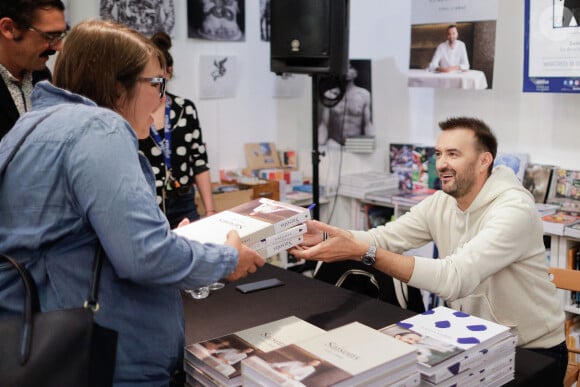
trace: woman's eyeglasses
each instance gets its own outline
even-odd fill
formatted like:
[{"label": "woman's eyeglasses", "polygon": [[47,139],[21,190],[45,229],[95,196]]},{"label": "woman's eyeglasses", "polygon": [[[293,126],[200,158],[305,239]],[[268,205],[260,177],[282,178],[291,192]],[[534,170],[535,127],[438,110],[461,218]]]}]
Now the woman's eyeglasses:
[{"label": "woman's eyeglasses", "polygon": [[66,37],[68,33],[68,29],[64,31],[58,32],[45,32],[38,29],[34,27],[30,26],[28,29],[37,33],[43,37],[48,43],[51,46],[58,44],[61,41]]},{"label": "woman's eyeglasses", "polygon": [[161,99],[165,95],[166,87],[166,79],[163,77],[142,77],[137,79],[140,81],[147,82],[148,82],[152,85],[156,86],[159,85],[160,97]]}]

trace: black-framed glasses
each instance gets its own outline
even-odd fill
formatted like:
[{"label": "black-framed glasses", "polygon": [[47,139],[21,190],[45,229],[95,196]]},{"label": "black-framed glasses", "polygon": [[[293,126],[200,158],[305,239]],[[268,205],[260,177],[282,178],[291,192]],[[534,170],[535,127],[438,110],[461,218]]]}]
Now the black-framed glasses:
[{"label": "black-framed glasses", "polygon": [[162,77],[142,77],[137,80],[141,81],[148,82],[152,85],[156,85],[155,86],[159,85],[160,99],[161,97],[162,99],[165,94],[166,88],[166,78]]},{"label": "black-framed glasses", "polygon": [[45,32],[38,29],[34,27],[30,26],[29,30],[36,32],[44,38],[51,46],[56,44],[63,40],[67,35],[68,33],[68,29],[64,31],[58,32]]}]

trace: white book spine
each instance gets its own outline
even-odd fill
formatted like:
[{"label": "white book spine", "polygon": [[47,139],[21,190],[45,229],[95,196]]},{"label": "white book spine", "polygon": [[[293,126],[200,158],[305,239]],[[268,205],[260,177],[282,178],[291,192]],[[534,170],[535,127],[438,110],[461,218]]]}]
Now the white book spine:
[{"label": "white book spine", "polygon": [[256,250],[263,258],[268,258],[281,252],[281,251],[285,251],[303,242],[303,235],[301,234],[296,236],[283,240],[271,245],[268,245],[262,249]]},{"label": "white book spine", "polygon": [[305,233],[307,228],[305,224],[300,224],[289,229],[265,238],[254,244],[250,246],[253,250],[258,250],[271,246],[280,242],[296,236],[301,235]]}]

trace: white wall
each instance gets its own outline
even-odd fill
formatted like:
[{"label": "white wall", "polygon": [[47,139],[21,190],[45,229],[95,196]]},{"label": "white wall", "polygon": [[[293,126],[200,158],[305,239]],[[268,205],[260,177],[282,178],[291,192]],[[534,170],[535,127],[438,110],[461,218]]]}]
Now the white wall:
[{"label": "white wall", "polygon": [[[523,35],[524,0],[499,1],[495,66],[493,89],[475,92],[461,90],[408,88],[405,74],[409,60],[411,1],[351,0],[350,58],[373,59],[373,110],[378,150],[372,155],[345,154],[341,164],[343,173],[371,170],[384,170],[387,164],[389,142],[417,142],[434,144],[437,134],[437,122],[453,115],[471,115],[484,119],[495,130],[502,151],[529,152],[533,162],[557,164],[570,169],[580,169],[578,124],[580,120],[579,95],[522,93]],[[258,16],[259,0],[246,0],[246,41],[239,43],[202,41],[187,38],[186,0],[174,0],[176,11],[176,24],[173,50],[176,76],[168,88],[173,92],[193,99],[198,106],[205,139],[208,144],[213,180],[217,180],[219,168],[245,166],[242,143],[274,140],[279,148],[293,148],[299,150],[301,167],[308,176],[311,172],[311,112],[310,77],[302,76],[306,85],[304,97],[295,99],[272,99],[274,75],[269,72],[269,44],[259,41]],[[203,100],[198,99],[197,74],[200,55],[235,55],[238,59],[239,84],[237,96],[231,99]],[[321,184],[336,181],[340,162],[339,152],[335,149],[327,149],[320,165]],[[69,11],[72,23],[98,15],[98,0],[70,1]]]}]

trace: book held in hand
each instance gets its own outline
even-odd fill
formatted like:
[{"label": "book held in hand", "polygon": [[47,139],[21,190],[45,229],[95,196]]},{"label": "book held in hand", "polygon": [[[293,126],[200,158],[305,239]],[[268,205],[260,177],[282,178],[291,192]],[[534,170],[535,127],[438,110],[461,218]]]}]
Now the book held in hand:
[{"label": "book held in hand", "polygon": [[306,208],[265,198],[259,198],[204,218],[173,230],[178,235],[203,243],[209,243],[224,244],[229,231],[234,230],[238,232],[243,244],[250,247],[270,238],[276,239],[275,236],[303,223],[311,218],[310,211]]},{"label": "book held in hand", "polygon": [[190,344],[185,347],[185,355],[186,369],[192,369],[190,375],[195,378],[201,375],[206,375],[205,379],[213,380],[213,382],[225,386],[241,386],[241,361],[249,356],[270,351],[300,340],[306,339],[324,333],[325,331],[295,316],[285,318],[198,343]]}]

